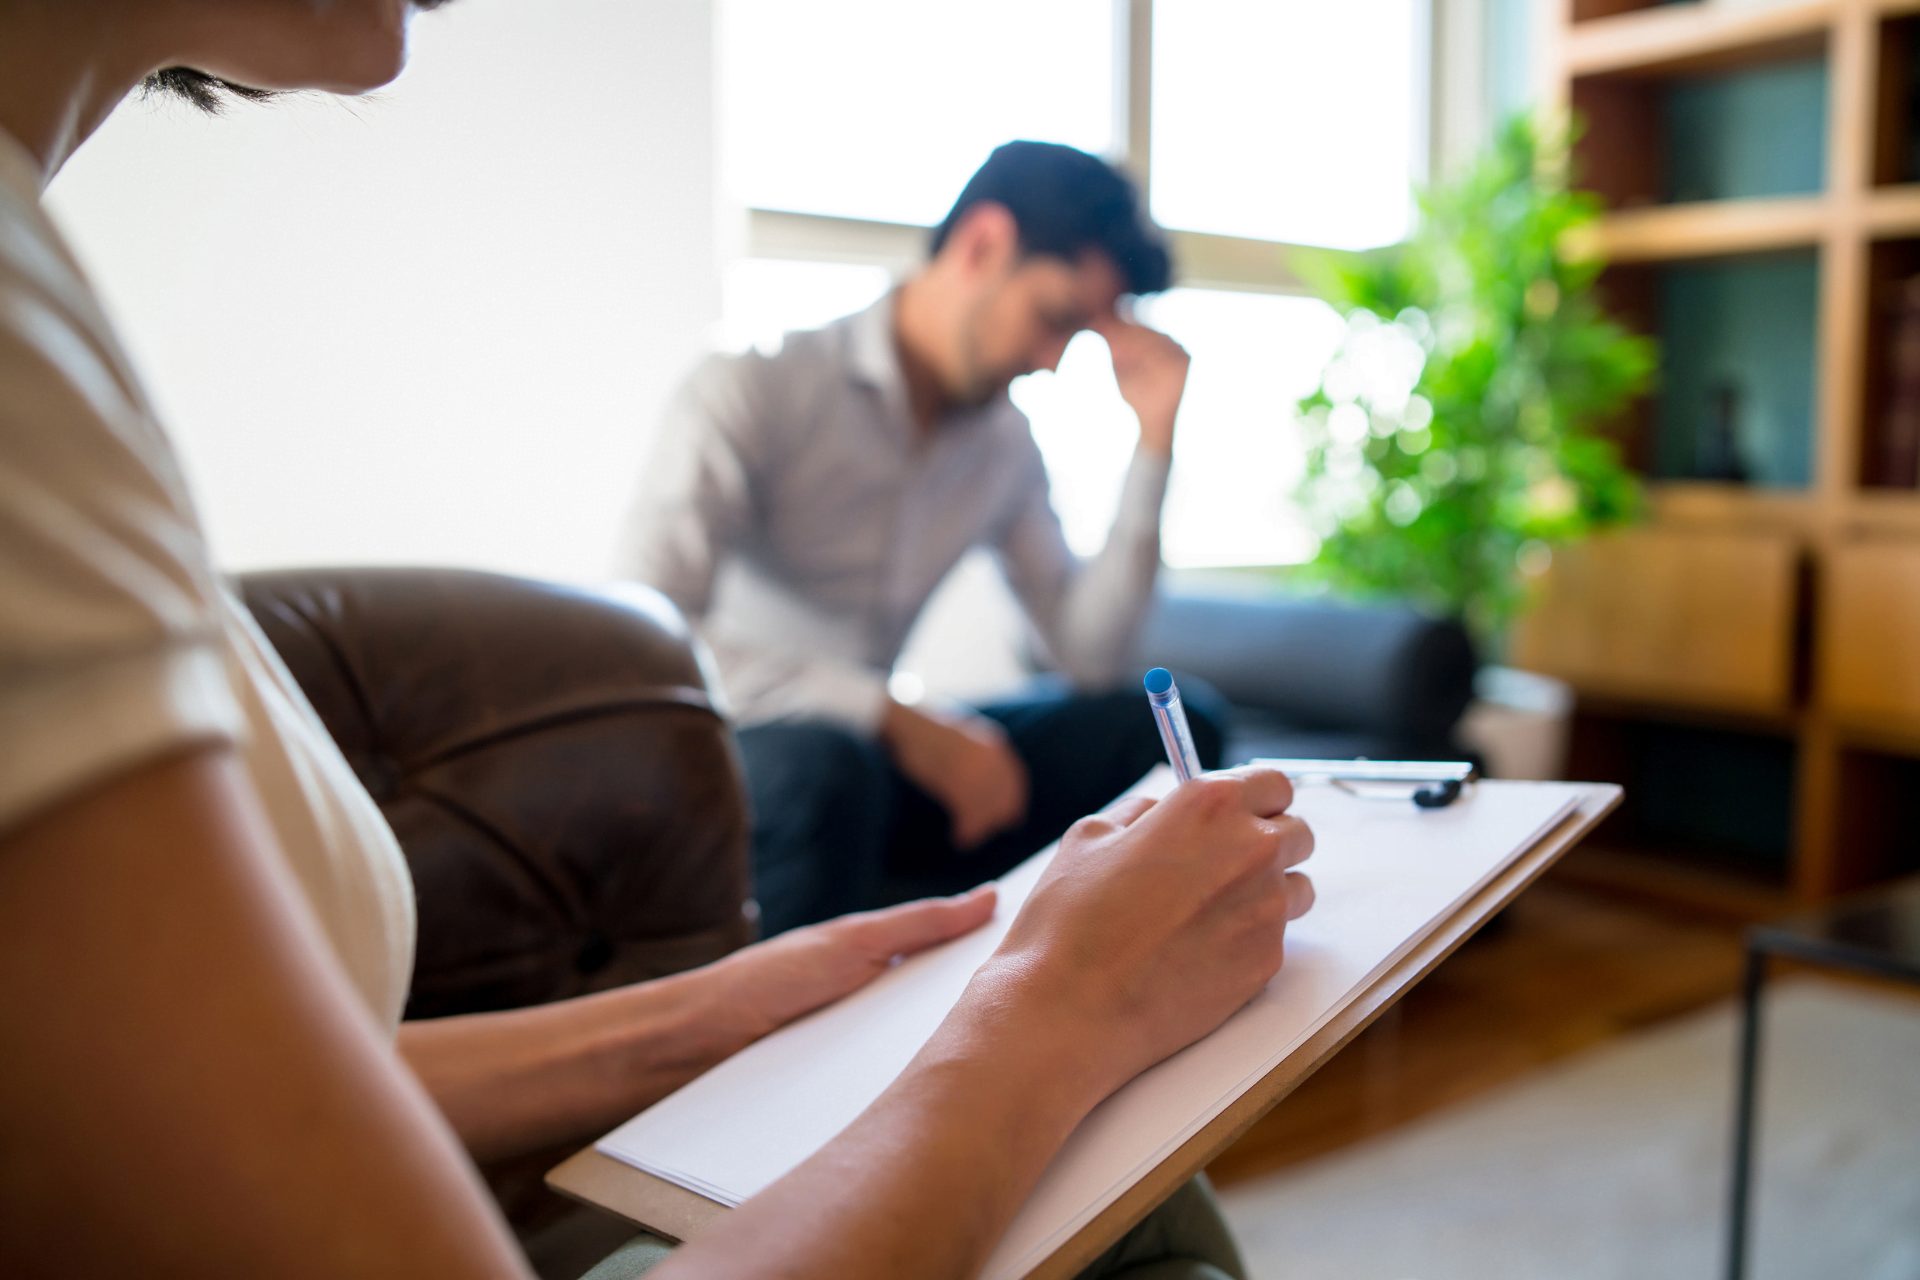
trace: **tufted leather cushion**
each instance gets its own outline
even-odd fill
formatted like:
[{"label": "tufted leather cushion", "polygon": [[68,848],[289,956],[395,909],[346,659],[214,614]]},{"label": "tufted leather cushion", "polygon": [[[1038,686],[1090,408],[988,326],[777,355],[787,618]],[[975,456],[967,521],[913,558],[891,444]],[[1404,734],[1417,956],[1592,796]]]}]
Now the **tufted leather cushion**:
[{"label": "tufted leather cushion", "polygon": [[704,964],[751,938],[744,793],[731,737],[710,700],[682,618],[662,597],[640,588],[601,593],[468,570],[359,568],[258,573],[239,581],[243,599],[392,825],[413,872],[419,915],[418,953],[407,1016],[428,1017],[545,1002]]}]

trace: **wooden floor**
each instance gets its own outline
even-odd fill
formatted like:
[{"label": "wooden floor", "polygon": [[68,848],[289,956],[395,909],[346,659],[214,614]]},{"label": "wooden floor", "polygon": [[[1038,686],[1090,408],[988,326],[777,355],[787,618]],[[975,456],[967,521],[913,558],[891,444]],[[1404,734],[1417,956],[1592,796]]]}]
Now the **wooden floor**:
[{"label": "wooden floor", "polygon": [[1220,1157],[1208,1170],[1219,1184],[1257,1176],[1333,1150],[1520,1078],[1546,1064],[1645,1026],[1702,1007],[1738,990],[1741,962],[1739,918],[1643,899],[1595,885],[1573,865],[1551,872]]}]

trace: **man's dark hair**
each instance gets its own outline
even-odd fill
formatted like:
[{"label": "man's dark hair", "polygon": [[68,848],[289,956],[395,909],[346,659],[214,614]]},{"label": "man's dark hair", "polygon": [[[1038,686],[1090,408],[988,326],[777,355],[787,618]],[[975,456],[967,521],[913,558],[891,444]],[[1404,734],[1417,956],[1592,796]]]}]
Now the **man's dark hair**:
[{"label": "man's dark hair", "polygon": [[1150,294],[1168,288],[1173,268],[1164,234],[1147,218],[1133,184],[1125,175],[1099,158],[1065,145],[1015,140],[996,148],[970,179],[947,216],[932,234],[931,251],[937,254],[963,216],[976,205],[989,202],[1005,206],[1014,217],[1023,253],[1075,260],[1088,249],[1098,250],[1116,266],[1130,294]]}]

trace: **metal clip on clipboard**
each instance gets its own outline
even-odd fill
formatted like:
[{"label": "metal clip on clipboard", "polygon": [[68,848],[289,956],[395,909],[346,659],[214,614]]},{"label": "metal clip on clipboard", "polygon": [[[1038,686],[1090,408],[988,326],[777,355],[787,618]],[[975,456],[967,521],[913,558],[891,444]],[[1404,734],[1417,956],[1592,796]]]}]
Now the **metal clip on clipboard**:
[{"label": "metal clip on clipboard", "polygon": [[1411,800],[1418,809],[1439,809],[1449,806],[1460,796],[1465,786],[1477,779],[1477,768],[1469,762],[1433,761],[1376,761],[1365,759],[1342,760],[1285,758],[1257,760],[1258,764],[1282,771],[1296,784],[1325,783],[1363,800]]}]

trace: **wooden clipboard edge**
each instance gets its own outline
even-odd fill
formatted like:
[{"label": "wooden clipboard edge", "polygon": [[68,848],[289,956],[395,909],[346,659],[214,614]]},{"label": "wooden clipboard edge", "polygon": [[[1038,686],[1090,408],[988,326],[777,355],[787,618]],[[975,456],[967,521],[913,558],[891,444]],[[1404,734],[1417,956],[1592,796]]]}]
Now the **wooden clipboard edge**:
[{"label": "wooden clipboard edge", "polygon": [[[1623,791],[1617,786],[1592,783],[1578,807],[1430,934],[1428,938],[1362,992],[1290,1056],[1030,1272],[1025,1280],[1070,1280],[1281,1101],[1512,900],[1619,804]],[[606,1156],[588,1146],[548,1172],[547,1184],[560,1194],[617,1215],[662,1237],[680,1241],[691,1238],[731,1212],[728,1206]]]},{"label": "wooden clipboard edge", "polygon": [[1369,986],[1273,1070],[1029,1273],[1024,1280],[1071,1280],[1256,1123],[1517,896],[1619,804],[1623,790],[1611,784],[1592,784],[1577,808],[1442,923],[1427,938]]},{"label": "wooden clipboard edge", "polygon": [[616,1215],[658,1236],[678,1243],[691,1238],[732,1211],[726,1205],[600,1153],[589,1146],[565,1160],[546,1174],[547,1185],[558,1193],[592,1207]]}]

